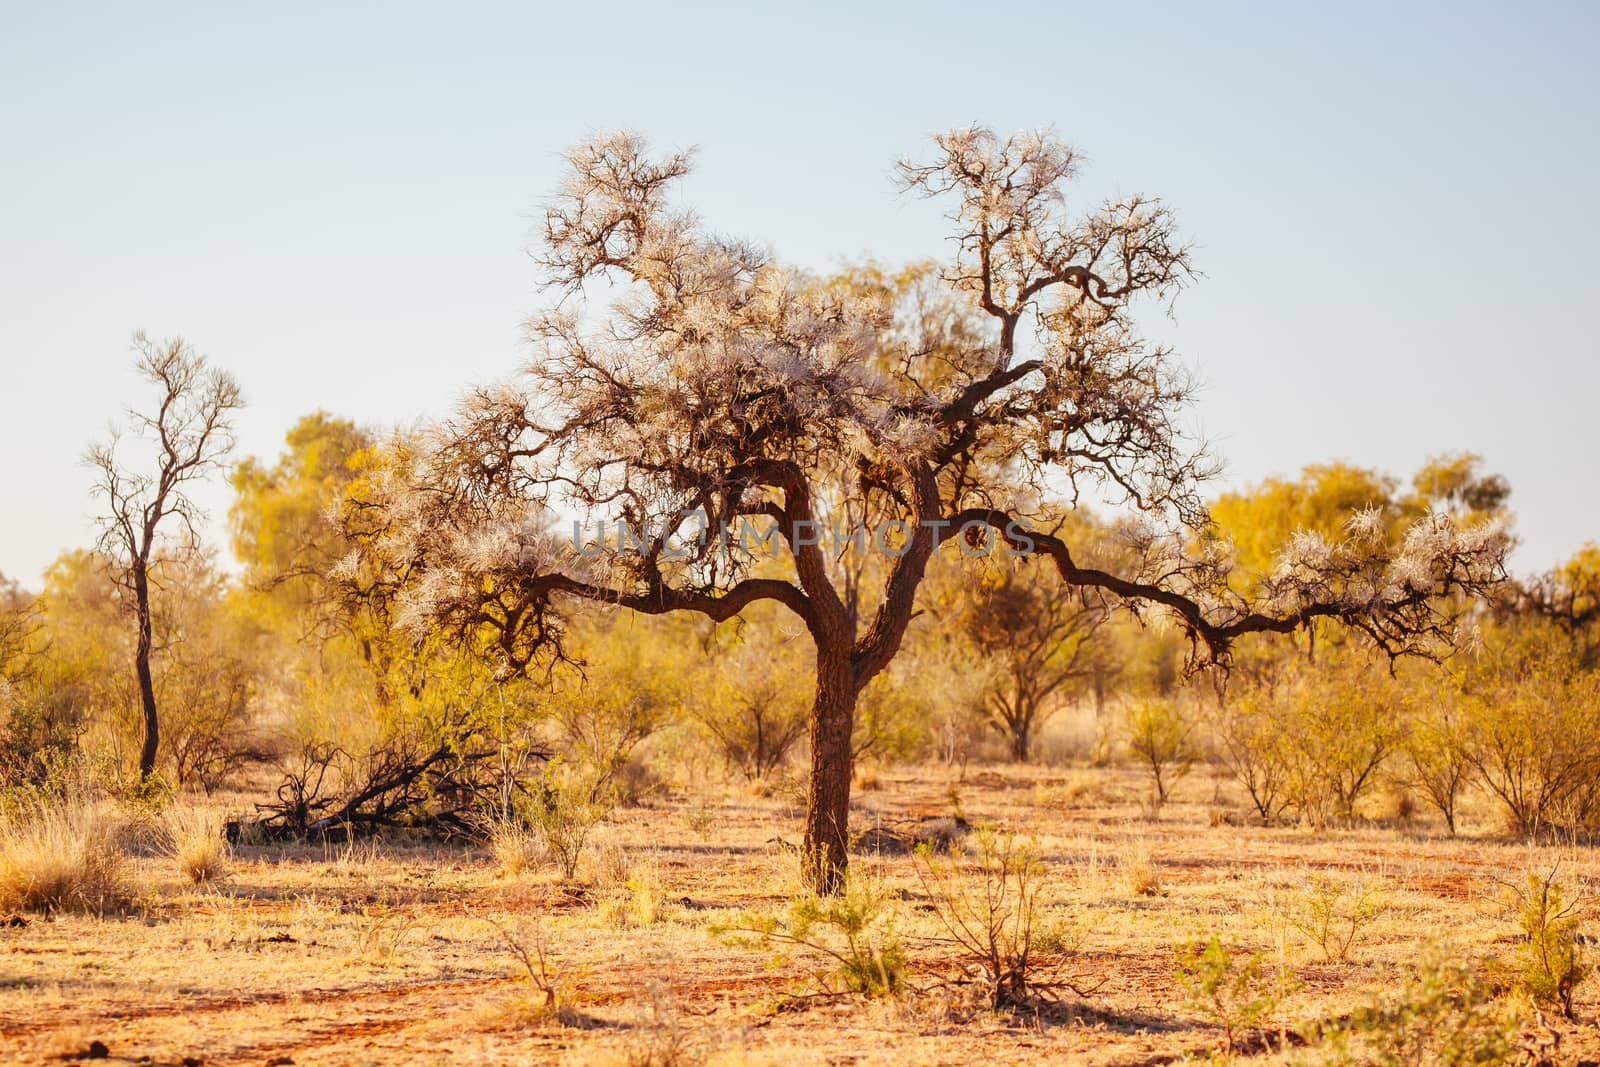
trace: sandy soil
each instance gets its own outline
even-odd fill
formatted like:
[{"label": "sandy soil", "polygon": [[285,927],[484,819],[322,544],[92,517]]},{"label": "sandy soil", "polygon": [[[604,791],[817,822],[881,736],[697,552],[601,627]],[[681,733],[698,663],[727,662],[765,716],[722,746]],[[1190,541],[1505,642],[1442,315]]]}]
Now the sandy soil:
[{"label": "sandy soil", "polygon": [[[238,848],[227,881],[201,890],[182,882],[170,858],[135,860],[136,900],[116,916],[15,917],[0,927],[0,1063],[87,1063],[101,1044],[110,1064],[466,1064],[637,1062],[817,1064],[1059,1063],[1153,1065],[1217,1049],[1221,1032],[1189,1007],[1174,978],[1174,946],[1212,932],[1291,971],[1299,986],[1277,1011],[1283,1021],[1336,1017],[1387,987],[1429,939],[1465,952],[1506,952],[1516,941],[1500,883],[1557,853],[1495,836],[1487,813],[1455,840],[1430,819],[1328,832],[1252,826],[1226,780],[1197,772],[1156,820],[1139,809],[1140,781],[1124,770],[938,769],[885,773],[857,796],[856,828],[962,813],[1035,838],[1046,865],[1045,913],[1074,933],[1076,948],[1049,960],[1082,994],[1033,1015],[974,1011],[960,991],[937,985],[952,963],[909,856],[865,855],[855,864],[899,895],[914,989],[895,1001],[815,996],[814,965],[801,954],[775,964],[770,951],[729,945],[706,928],[748,909],[777,909],[798,892],[793,842],[799,821],[792,795],[758,796],[742,788],[617,811],[574,891],[549,866],[505,877],[482,848],[379,842],[348,847]],[[1319,873],[1375,895],[1383,911],[1356,936],[1347,959],[1332,959],[1289,921]],[[1561,1021],[1561,1063],[1600,1059],[1600,979],[1581,989],[1576,1022]],[[510,946],[544,942],[567,1009],[552,1018]],[[1565,878],[1600,878],[1600,854],[1587,847],[1562,848]],[[1275,1064],[1284,1057],[1269,1050],[1246,1061]]]}]

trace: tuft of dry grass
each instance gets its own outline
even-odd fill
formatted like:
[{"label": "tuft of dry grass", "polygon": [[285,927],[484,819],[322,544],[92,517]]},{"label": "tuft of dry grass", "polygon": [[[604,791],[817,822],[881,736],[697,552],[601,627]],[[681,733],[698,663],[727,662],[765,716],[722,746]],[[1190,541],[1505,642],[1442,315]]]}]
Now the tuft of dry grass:
[{"label": "tuft of dry grass", "polygon": [[1160,869],[1154,860],[1149,845],[1142,840],[1137,842],[1128,850],[1117,857],[1117,870],[1124,889],[1132,896],[1153,896],[1161,891]]},{"label": "tuft of dry grass", "polygon": [[486,832],[496,872],[505,877],[516,877],[536,868],[546,859],[545,848],[539,835],[527,827],[511,819],[496,819],[488,824]]},{"label": "tuft of dry grass", "polygon": [[123,898],[123,854],[116,841],[114,825],[83,798],[29,800],[19,803],[0,815],[0,905],[43,912],[72,911],[100,912]]},{"label": "tuft of dry grass", "polygon": [[227,876],[230,850],[226,837],[226,818],[219,809],[174,804],[163,814],[162,820],[167,853],[175,860],[181,874],[196,886],[220,881]]}]

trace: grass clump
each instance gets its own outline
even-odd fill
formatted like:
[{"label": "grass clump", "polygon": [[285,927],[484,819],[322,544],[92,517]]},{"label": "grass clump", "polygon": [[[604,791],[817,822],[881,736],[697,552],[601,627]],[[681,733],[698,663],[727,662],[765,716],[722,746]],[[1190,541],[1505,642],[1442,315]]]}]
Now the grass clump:
[{"label": "grass clump", "polygon": [[513,818],[496,818],[485,822],[482,830],[492,856],[495,871],[503,877],[514,878],[537,868],[546,855],[542,837],[538,832]]},{"label": "grass clump", "polygon": [[123,856],[112,825],[83,797],[27,796],[14,800],[0,815],[0,906],[51,913],[61,911],[101,912],[124,898]]},{"label": "grass clump", "polygon": [[161,815],[167,853],[175,860],[181,874],[196,886],[220,881],[227,876],[230,850],[226,835],[226,819],[218,809],[172,805]]}]

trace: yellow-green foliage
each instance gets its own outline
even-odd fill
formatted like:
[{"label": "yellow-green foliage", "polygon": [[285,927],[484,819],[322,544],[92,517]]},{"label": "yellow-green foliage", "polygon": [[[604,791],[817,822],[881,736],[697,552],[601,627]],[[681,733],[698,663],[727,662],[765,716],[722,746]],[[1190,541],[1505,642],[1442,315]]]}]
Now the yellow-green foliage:
[{"label": "yellow-green foliage", "polygon": [[1292,984],[1283,973],[1268,976],[1263,973],[1262,956],[1258,953],[1245,956],[1227,947],[1215,933],[1207,939],[1196,941],[1178,950],[1175,977],[1186,996],[1188,1005],[1203,1014],[1224,1031],[1224,1050],[1233,1051],[1242,1035],[1269,1017]]},{"label": "yellow-green foliage", "polygon": [[907,968],[903,944],[897,932],[897,909],[882,887],[868,878],[851,874],[839,896],[824,897],[808,894],[794,900],[785,911],[777,913],[746,912],[733,922],[713,924],[709,931],[734,943],[759,946],[776,950],[781,958],[791,950],[800,950],[819,965],[813,976],[825,991],[841,990],[872,996],[893,996],[902,990]]},{"label": "yellow-green foliage", "polygon": [[1351,1014],[1344,1024],[1329,1029],[1329,1062],[1344,1065],[1372,1065],[1376,1067],[1464,1067],[1518,1062],[1516,1037],[1522,1025],[1507,1005],[1495,1001],[1493,988],[1473,962],[1443,948],[1429,947],[1385,991]]},{"label": "yellow-green foliage", "polygon": [[1188,774],[1200,754],[1194,740],[1194,723],[1175,700],[1153,698],[1137,701],[1127,713],[1125,743],[1129,758],[1151,777],[1156,806],[1166,803],[1176,782]]},{"label": "yellow-green foliage", "polygon": [[1591,971],[1580,929],[1588,902],[1581,896],[1575,896],[1559,879],[1559,863],[1546,872],[1528,870],[1522,886],[1515,886],[1517,918],[1524,940],[1518,947],[1516,961],[1522,985],[1536,1002],[1558,1008],[1566,1017],[1573,1017],[1575,992]]},{"label": "yellow-green foliage", "polygon": [[548,764],[534,786],[534,796],[526,803],[526,818],[539,833],[547,851],[559,866],[565,879],[573,880],[592,831],[611,811],[610,793],[594,777],[561,760],[555,760]]}]

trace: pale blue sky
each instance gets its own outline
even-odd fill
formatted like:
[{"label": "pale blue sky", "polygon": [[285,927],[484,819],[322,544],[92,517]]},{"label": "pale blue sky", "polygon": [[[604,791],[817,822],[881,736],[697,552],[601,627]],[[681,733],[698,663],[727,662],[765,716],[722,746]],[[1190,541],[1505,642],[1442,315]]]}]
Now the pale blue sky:
[{"label": "pale blue sky", "polygon": [[134,392],[127,343],[133,329],[182,334],[240,377],[251,405],[240,419],[242,452],[273,456],[293,419],[318,407],[379,424],[444,413],[467,384],[508,374],[522,356],[518,324],[538,298],[525,248],[564,147],[596,127],[633,126],[664,146],[699,144],[699,169],[685,193],[715,227],[770,244],[783,259],[819,268],[868,252],[890,261],[941,254],[944,231],[935,209],[894,196],[889,165],[934,130],[977,120],[1005,129],[1052,123],[1089,156],[1085,193],[1147,191],[1174,203],[1208,279],[1181,298],[1167,335],[1207,382],[1197,416],[1229,460],[1227,485],[1339,456],[1406,475],[1432,452],[1470,447],[1511,478],[1522,537],[1516,569],[1542,569],[1600,535],[1600,478],[1592,468],[1600,379],[1594,330],[1599,89],[1596,6],[1437,5],[1395,15],[1386,5],[1319,5],[1298,16],[1220,5],[1025,5],[1000,18],[982,4],[753,6],[492,4],[331,6],[25,5],[0,4],[0,452],[0,569],[31,584],[60,549],[89,542],[88,475],[76,458]]}]

